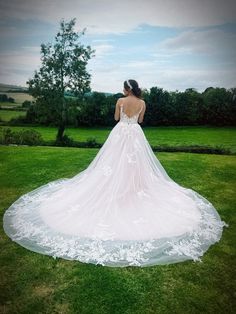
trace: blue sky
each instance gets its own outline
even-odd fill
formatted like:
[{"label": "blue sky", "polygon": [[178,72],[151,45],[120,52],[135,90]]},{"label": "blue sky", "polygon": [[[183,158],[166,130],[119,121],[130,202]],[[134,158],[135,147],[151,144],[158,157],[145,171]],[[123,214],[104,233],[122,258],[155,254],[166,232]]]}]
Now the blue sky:
[{"label": "blue sky", "polygon": [[69,20],[76,17],[76,28],[78,32],[86,27],[86,32],[80,39],[81,44],[90,46],[95,50],[95,57],[89,60],[87,68],[91,75],[91,86],[92,90],[104,92],[122,92],[124,79],[136,79],[141,87],[149,89],[154,85],[169,91],[179,90],[183,91],[187,88],[196,88],[200,93],[209,86],[230,88],[236,86],[236,6],[232,0],[168,0],[164,1],[158,0],[121,0],[116,3],[106,0],[95,1],[89,0],[65,0],[4,1],[0,0],[1,19],[0,24],[0,83],[26,86],[26,82],[40,66],[40,44],[53,41],[61,19]]}]

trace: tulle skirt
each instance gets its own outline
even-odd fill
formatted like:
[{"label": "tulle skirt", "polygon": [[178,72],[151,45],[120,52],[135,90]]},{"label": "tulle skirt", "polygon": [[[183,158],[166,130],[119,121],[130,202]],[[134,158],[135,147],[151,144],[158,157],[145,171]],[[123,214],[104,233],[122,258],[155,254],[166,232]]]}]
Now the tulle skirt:
[{"label": "tulle skirt", "polygon": [[201,261],[201,257],[211,245],[219,241],[222,235],[223,227],[228,225],[222,220],[213,205],[205,198],[193,190],[179,185],[171,179],[153,152],[140,125],[136,123],[130,124],[120,121],[114,127],[103,145],[87,168],[71,178],[61,178],[39,187],[21,196],[4,212],[3,225],[6,234],[14,241],[29,250],[50,256],[113,267],[136,266],[147,266],[180,262],[187,260]]}]

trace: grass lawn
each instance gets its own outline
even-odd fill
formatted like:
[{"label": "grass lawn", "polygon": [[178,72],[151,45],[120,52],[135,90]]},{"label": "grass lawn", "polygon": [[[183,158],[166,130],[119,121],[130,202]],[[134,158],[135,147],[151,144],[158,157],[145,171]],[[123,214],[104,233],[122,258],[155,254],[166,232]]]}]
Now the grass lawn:
[{"label": "grass lawn", "polygon": [[0,104],[1,108],[8,108],[6,110],[9,108],[13,108],[18,106],[22,104],[20,104],[15,102],[16,103],[6,102],[1,102],[0,100]]},{"label": "grass lawn", "polygon": [[[150,144],[154,146],[160,145],[177,146],[201,145],[206,146],[214,147],[218,146],[224,148],[229,148],[232,152],[236,153],[236,127],[224,127],[220,128],[216,127],[196,126],[171,126],[167,127],[145,127],[143,130]],[[65,134],[78,141],[85,141],[89,137],[94,137],[100,143],[104,143],[112,127],[105,127],[96,128],[66,128]],[[36,127],[25,127],[11,126],[10,128],[17,131],[28,128],[36,130],[41,133],[44,140],[52,140],[56,138],[57,129],[53,127],[46,127],[40,126]],[[7,127],[1,125],[0,129]]]},{"label": "grass lawn", "polygon": [[25,116],[26,114],[26,112],[17,110],[0,110],[0,119],[3,121],[9,121],[13,118],[15,118],[21,116]]},{"label": "grass lawn", "polygon": [[[195,190],[211,201],[218,211],[222,219],[228,223],[229,227],[224,229],[220,242],[210,247],[202,258],[202,263],[190,261],[167,265],[159,265],[143,268],[132,266],[121,268],[116,268],[84,263],[77,261],[70,261],[39,254],[28,250],[10,240],[4,232],[1,224],[0,236],[1,250],[0,254],[1,268],[1,302],[0,313],[21,313],[32,314],[36,313],[115,314],[155,314],[234,313],[235,309],[236,267],[236,254],[235,182],[236,160],[235,156],[182,153],[162,153],[156,155],[170,176],[178,183],[184,186]],[[65,148],[51,147],[1,146],[0,150],[2,175],[0,179],[1,189],[1,220],[6,209],[21,195],[46,183],[61,178],[69,178],[86,168],[96,155],[99,149]],[[165,130],[161,129],[156,129],[157,134],[164,138]],[[147,130],[148,137],[152,139],[154,130]],[[170,134],[169,141],[174,141],[179,137]],[[107,131],[101,130],[101,138],[105,139]],[[209,135],[213,138],[217,138],[217,130]],[[81,134],[81,130],[70,130],[77,133]],[[181,135],[181,131],[176,131],[176,134]],[[204,139],[201,132],[200,141]]]}]

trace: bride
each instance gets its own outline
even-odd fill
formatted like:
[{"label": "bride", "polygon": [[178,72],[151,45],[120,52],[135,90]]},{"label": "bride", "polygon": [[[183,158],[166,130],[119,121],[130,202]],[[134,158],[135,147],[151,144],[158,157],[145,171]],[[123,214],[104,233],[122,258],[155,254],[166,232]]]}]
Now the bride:
[{"label": "bride", "polygon": [[63,178],[50,182],[23,195],[12,204],[6,211],[3,218],[3,224],[5,232],[11,239],[29,250],[50,256],[90,263],[116,267],[133,266],[146,266],[181,262],[187,260],[202,261],[200,257],[207,251],[210,246],[220,240],[224,226],[230,226],[220,219],[220,215],[209,201],[192,189],[181,186],[171,179],[153,152],[140,125],[143,120],[146,107],[145,103],[141,98],[141,90],[135,80],[126,80],[124,84],[124,98],[120,98],[117,102],[114,117],[118,122],[111,131],[105,142],[93,160],[86,169],[71,178]]}]

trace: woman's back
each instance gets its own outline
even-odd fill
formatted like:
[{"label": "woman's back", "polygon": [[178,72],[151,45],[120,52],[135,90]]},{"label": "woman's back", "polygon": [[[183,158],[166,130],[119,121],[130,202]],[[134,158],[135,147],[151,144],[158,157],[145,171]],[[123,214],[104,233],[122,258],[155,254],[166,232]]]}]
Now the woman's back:
[{"label": "woman's back", "polygon": [[123,112],[129,117],[131,117],[135,115],[140,112],[143,108],[144,101],[136,97],[130,96],[126,96],[128,97],[121,98],[120,106],[123,106]]}]

